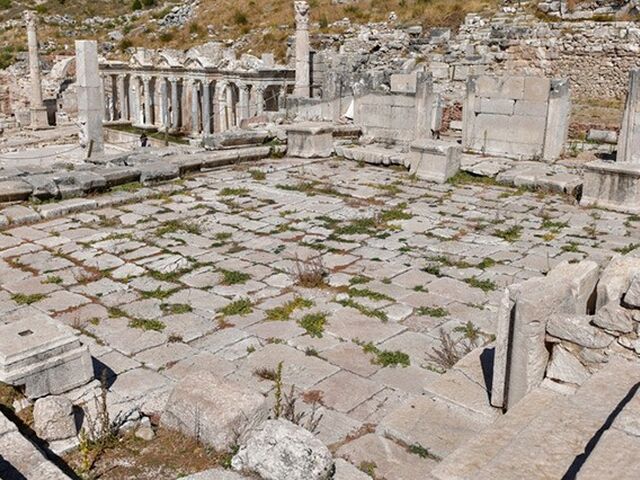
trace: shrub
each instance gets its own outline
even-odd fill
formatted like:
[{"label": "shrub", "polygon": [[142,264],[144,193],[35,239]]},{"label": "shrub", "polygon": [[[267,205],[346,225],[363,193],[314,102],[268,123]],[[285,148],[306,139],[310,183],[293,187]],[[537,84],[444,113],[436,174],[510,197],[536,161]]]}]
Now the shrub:
[{"label": "shrub", "polygon": [[133,0],[131,7],[132,10],[134,11],[142,9],[142,4],[140,0]]}]

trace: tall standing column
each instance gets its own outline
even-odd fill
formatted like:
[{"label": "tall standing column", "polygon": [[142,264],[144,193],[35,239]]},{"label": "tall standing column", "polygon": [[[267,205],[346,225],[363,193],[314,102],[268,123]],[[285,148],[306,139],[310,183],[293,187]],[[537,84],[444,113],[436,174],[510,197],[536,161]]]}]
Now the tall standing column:
[{"label": "tall standing column", "polygon": [[33,11],[27,10],[24,14],[27,32],[31,90],[30,111],[30,118],[31,128],[44,128],[48,127],[48,120],[46,107],[44,106],[42,92],[38,44],[36,26],[36,16]]},{"label": "tall standing column", "polygon": [[307,2],[303,0],[296,0],[294,3],[296,27],[295,40],[295,85],[294,96],[304,98],[310,97],[310,48],[308,24],[309,24],[309,6]]},{"label": "tall standing column", "polygon": [[193,135],[199,134],[200,130],[200,117],[199,113],[200,107],[199,91],[199,86],[197,81],[193,80],[191,83],[191,130]]},{"label": "tall standing column", "polygon": [[152,119],[153,97],[151,93],[150,84],[150,76],[143,76],[142,79],[143,83],[144,97],[144,118],[143,125],[148,125],[149,126],[153,124]]},{"label": "tall standing column", "polygon": [[208,80],[204,79],[202,82],[202,109],[203,131],[204,134],[207,135],[211,133],[211,107],[210,88],[210,84]]},{"label": "tall standing column", "polygon": [[234,89],[230,87],[226,89],[226,101],[225,105],[226,113],[226,117],[227,123],[226,128],[228,129],[232,128],[236,126],[237,114],[236,110],[237,104],[234,104]]},{"label": "tall standing column", "polygon": [[228,130],[230,122],[229,121],[229,113],[227,103],[227,92],[229,89],[226,82],[222,81],[223,82],[217,82],[216,87],[217,93],[216,97],[218,101],[219,120],[218,131],[221,132]]},{"label": "tall standing column", "polygon": [[250,117],[249,109],[250,105],[249,99],[250,89],[250,85],[243,83],[238,83],[239,91],[239,105],[237,119],[238,125],[240,125],[241,120]]},{"label": "tall standing column", "polygon": [[178,92],[178,79],[174,77],[170,78],[171,88],[171,128],[176,131],[179,127],[180,111],[180,104]]},{"label": "tall standing column", "polygon": [[118,108],[118,98],[117,78],[115,74],[109,75],[111,96],[112,100],[110,104],[110,117],[111,121],[116,121],[118,118],[117,112]]},{"label": "tall standing column", "polygon": [[165,78],[157,78],[157,84],[159,81],[160,101],[160,119],[161,127],[168,130],[170,128],[169,111],[169,103],[167,87],[167,82]]},{"label": "tall standing column", "polygon": [[265,87],[261,85],[256,86],[252,89],[255,93],[256,100],[256,115],[262,115],[264,111],[264,106],[265,98],[264,100]]},{"label": "tall standing column", "polygon": [[127,94],[125,86],[125,75],[120,73],[117,77],[118,91],[118,97],[120,106],[119,120],[128,120],[128,111]]},{"label": "tall standing column", "polygon": [[76,80],[78,100],[78,118],[85,131],[87,141],[92,145],[92,152],[104,152],[103,124],[103,98],[101,98],[101,79],[98,67],[97,41],[76,41]]}]

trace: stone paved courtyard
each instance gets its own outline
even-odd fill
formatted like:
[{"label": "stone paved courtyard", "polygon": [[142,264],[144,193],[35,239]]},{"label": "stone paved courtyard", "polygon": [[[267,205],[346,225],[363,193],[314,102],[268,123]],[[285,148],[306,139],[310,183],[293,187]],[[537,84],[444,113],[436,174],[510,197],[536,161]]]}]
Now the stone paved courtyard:
[{"label": "stone paved courtyard", "polygon": [[[148,198],[123,205],[69,215],[41,223],[5,229],[0,235],[0,310],[8,322],[28,309],[43,311],[78,329],[94,356],[97,378],[104,371],[109,384],[109,405],[115,412],[138,406],[147,413],[161,409],[174,382],[195,366],[233,378],[266,394],[274,388],[269,376],[282,361],[285,386],[294,385],[300,397],[297,408],[323,415],[315,434],[341,456],[361,468],[374,461],[378,472],[396,478],[419,478],[435,461],[383,435],[376,427],[392,412],[440,384],[444,367],[434,360],[434,351],[442,348],[441,331],[467,345],[479,347],[493,340],[495,313],[505,285],[544,274],[561,261],[602,260],[640,247],[640,218],[576,205],[573,198],[498,186],[462,174],[453,184],[436,185],[411,178],[405,170],[367,166],[339,159],[306,161],[282,159],[224,168],[174,183],[145,190],[135,184],[122,189]],[[312,289],[298,284],[305,273],[315,283],[325,270],[321,286]]]}]

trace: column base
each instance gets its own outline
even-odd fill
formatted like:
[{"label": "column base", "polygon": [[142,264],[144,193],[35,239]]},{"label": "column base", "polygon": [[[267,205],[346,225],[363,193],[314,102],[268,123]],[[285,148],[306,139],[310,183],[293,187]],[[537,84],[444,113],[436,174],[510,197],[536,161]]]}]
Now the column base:
[{"label": "column base", "polygon": [[49,125],[48,117],[48,113],[46,107],[35,107],[30,109],[30,122],[29,129],[34,130],[41,130],[53,128],[53,127]]}]

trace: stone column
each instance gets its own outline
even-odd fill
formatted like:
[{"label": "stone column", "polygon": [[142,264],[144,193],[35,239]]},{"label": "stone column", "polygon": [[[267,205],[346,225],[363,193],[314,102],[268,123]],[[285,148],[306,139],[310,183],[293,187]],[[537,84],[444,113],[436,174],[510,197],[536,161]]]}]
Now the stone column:
[{"label": "stone column", "polygon": [[92,153],[104,152],[103,121],[103,100],[101,96],[101,80],[98,67],[97,41],[75,41],[76,53],[76,78],[78,101],[78,118],[85,131],[87,142],[92,143]]},{"label": "stone column", "polygon": [[152,118],[153,97],[151,93],[150,84],[150,76],[143,76],[142,79],[143,83],[144,97],[144,120],[143,125],[148,126],[153,125]]},{"label": "stone column", "polygon": [[46,107],[44,106],[42,94],[41,77],[39,58],[39,53],[36,26],[36,16],[34,11],[26,10],[24,14],[27,32],[31,90],[30,108],[31,128],[44,128],[49,127]]},{"label": "stone column", "polygon": [[256,115],[262,115],[264,111],[265,103],[264,95],[266,88],[262,85],[256,85],[253,90],[255,92],[256,110]]},{"label": "stone column", "polygon": [[304,98],[310,97],[310,49],[308,25],[309,21],[309,6],[307,2],[303,0],[295,0],[294,5],[296,26],[295,41],[295,85],[294,96]]},{"label": "stone column", "polygon": [[158,78],[160,95],[161,100],[160,101],[161,110],[160,117],[160,124],[162,128],[166,129],[170,129],[169,108],[168,87],[166,78]]},{"label": "stone column", "polygon": [[171,86],[171,129],[176,130],[179,128],[180,110],[180,104],[178,92],[178,79],[174,77],[169,79]]},{"label": "stone column", "polygon": [[210,84],[206,79],[202,81],[202,109],[203,129],[203,133],[207,135],[211,133],[211,107]]},{"label": "stone column", "polygon": [[214,82],[213,89],[213,133],[216,133],[222,131],[222,127],[223,121],[221,113],[221,103],[220,99],[222,82],[218,80]]},{"label": "stone column", "polygon": [[136,123],[136,110],[136,76],[130,75],[128,79],[128,86],[127,90],[128,98],[128,119],[132,125]]},{"label": "stone column", "polygon": [[225,104],[226,116],[226,130],[236,126],[236,122],[237,118],[236,109],[237,105],[234,105],[233,98],[233,93],[234,93],[232,88],[226,88],[226,100]]},{"label": "stone column", "polygon": [[112,100],[110,105],[111,109],[111,120],[114,121],[118,119],[118,101],[119,95],[118,97],[117,78],[115,74],[109,75],[110,81],[110,86],[111,96]]},{"label": "stone column", "polygon": [[416,75],[416,84],[415,107],[416,116],[415,135],[415,140],[423,140],[431,138],[431,132],[433,108],[434,104],[433,81],[430,73],[418,72]]},{"label": "stone column", "polygon": [[199,89],[199,85],[197,81],[193,80],[191,83],[191,130],[193,135],[198,135],[200,132],[200,117],[199,112],[200,108]]},{"label": "stone column", "polygon": [[120,107],[119,120],[124,120],[128,119],[128,115],[127,94],[125,86],[125,75],[120,73],[117,77],[118,87],[118,96]]},{"label": "stone column", "polygon": [[640,163],[640,157],[637,152],[640,152],[640,119],[638,115],[640,108],[640,70],[630,70],[628,89],[625,102],[625,107],[617,145],[617,152],[616,163]]},{"label": "stone column", "polygon": [[241,120],[250,117],[249,109],[250,105],[249,98],[250,100],[250,85],[243,83],[238,83],[239,91],[239,105],[237,119],[238,127],[240,124]]}]

